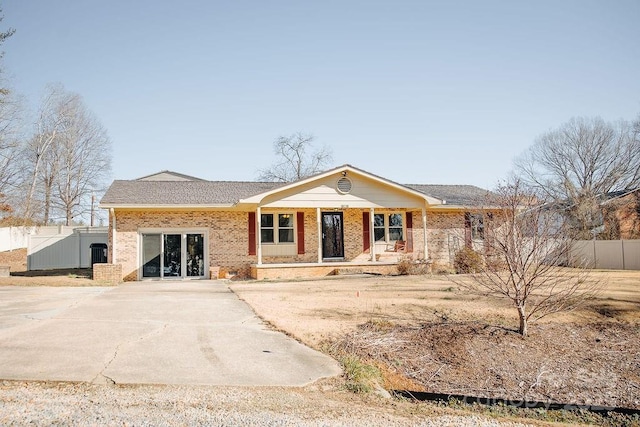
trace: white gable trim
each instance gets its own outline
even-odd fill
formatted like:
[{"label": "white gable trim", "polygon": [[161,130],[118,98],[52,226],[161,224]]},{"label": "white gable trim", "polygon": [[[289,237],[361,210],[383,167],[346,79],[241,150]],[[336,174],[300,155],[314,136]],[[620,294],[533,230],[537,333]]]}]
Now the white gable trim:
[{"label": "white gable trim", "polygon": [[281,187],[240,200],[238,204],[253,204],[260,205],[266,197],[314,182],[336,174],[345,173],[348,175],[350,173],[356,174],[378,182],[401,192],[423,199],[429,205],[442,205],[443,201],[427,195],[402,185],[354,167],[347,164],[337,168],[323,172],[319,174],[285,185]]}]

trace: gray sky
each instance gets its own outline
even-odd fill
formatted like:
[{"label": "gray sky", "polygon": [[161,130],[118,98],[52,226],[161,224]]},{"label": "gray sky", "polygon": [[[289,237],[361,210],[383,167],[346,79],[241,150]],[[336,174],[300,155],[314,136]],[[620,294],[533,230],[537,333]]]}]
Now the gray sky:
[{"label": "gray sky", "polygon": [[214,180],[251,180],[273,160],[272,143],[278,136],[300,131],[315,134],[318,143],[333,148],[335,165],[347,163],[401,183],[467,183],[489,188],[508,173],[513,158],[531,145],[537,136],[575,116],[602,116],[605,120],[634,119],[640,112],[640,0],[590,1],[204,1],[129,0],[91,1],[4,0],[2,28],[13,27],[18,32],[4,44],[4,69],[10,87],[23,95],[35,110],[46,83],[61,82],[69,90],[79,93],[108,130],[114,146],[114,179],[130,179],[167,169]]}]

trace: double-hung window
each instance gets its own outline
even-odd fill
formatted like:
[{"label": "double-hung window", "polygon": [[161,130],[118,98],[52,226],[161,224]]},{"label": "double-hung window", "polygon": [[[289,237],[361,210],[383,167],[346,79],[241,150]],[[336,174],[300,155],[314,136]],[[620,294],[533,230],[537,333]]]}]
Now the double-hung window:
[{"label": "double-hung window", "polygon": [[467,213],[467,223],[471,230],[471,238],[474,240],[484,240],[484,218],[482,214],[476,213]]},{"label": "double-hung window", "polygon": [[275,244],[282,243],[294,243],[294,215],[290,213],[283,213],[279,214],[261,214],[261,243],[271,243]]},{"label": "double-hung window", "polygon": [[374,214],[374,237],[376,242],[392,242],[402,240],[404,235],[403,229],[404,215],[400,213],[395,213],[385,214],[379,213],[381,214]]}]

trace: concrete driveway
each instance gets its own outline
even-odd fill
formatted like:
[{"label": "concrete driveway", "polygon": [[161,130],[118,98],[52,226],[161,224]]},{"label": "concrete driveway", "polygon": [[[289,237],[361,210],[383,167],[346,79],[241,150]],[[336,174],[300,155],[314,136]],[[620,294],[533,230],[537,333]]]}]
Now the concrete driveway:
[{"label": "concrete driveway", "polygon": [[341,369],[336,361],[299,343],[281,333],[269,330],[245,303],[241,301],[221,281],[185,281],[132,283],[109,288],[0,287],[0,379],[78,381],[101,384],[112,383],[287,386],[300,386],[323,377],[338,375]]}]

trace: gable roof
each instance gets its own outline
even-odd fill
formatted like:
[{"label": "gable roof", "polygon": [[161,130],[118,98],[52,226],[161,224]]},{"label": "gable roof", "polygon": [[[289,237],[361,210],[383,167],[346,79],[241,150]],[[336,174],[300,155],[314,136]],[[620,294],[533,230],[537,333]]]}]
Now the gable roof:
[{"label": "gable roof", "polygon": [[209,181],[170,171],[163,171],[133,180],[115,180],[101,199],[100,204],[101,208],[124,207],[226,207],[241,203],[257,203],[268,195],[304,184],[340,172],[353,172],[384,183],[398,190],[423,198],[431,205],[470,206],[479,206],[489,193],[488,191],[472,185],[436,185],[416,184],[402,185],[346,164],[341,166],[292,183],[232,181]]},{"label": "gable roof", "polygon": [[310,182],[316,181],[326,177],[341,173],[346,174],[350,172],[377,181],[400,191],[411,194],[423,199],[428,203],[432,205],[442,204],[441,200],[425,193],[420,192],[406,186],[357,168],[348,164],[343,165],[290,183],[286,183],[277,189],[273,189],[261,194],[257,194],[244,200],[240,201],[244,203],[258,203],[266,197],[274,193],[302,186]]}]

